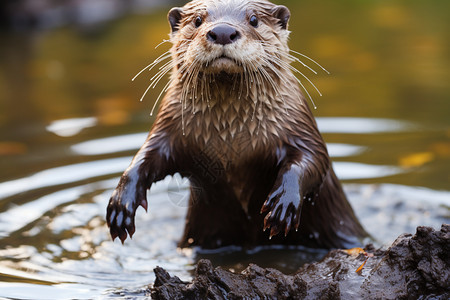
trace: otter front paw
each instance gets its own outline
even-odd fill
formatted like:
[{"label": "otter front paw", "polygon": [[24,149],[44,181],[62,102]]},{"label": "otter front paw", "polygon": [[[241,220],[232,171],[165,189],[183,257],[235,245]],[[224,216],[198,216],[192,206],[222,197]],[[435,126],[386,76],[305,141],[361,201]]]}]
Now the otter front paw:
[{"label": "otter front paw", "polygon": [[135,231],[135,213],[140,204],[147,211],[146,186],[137,179],[133,178],[126,174],[124,174],[121,178],[117,187],[113,193],[108,205],[106,218],[110,231],[111,236],[113,240],[117,237],[119,237],[123,244],[129,234],[130,238],[131,238]]},{"label": "otter front paw", "polygon": [[293,225],[297,231],[300,222],[301,204],[302,204],[300,192],[298,185],[290,186],[284,182],[270,194],[261,209],[261,213],[267,213],[264,219],[264,231],[270,228],[270,239],[282,231],[287,235]]},{"label": "otter front paw", "polygon": [[303,169],[299,164],[294,164],[280,173],[272,190],[261,209],[261,213],[267,213],[264,220],[264,231],[271,227],[270,238],[277,234],[283,230],[286,236],[293,225],[297,231],[300,223],[300,217],[304,193],[308,190],[309,184],[306,184],[310,181],[305,178]]}]

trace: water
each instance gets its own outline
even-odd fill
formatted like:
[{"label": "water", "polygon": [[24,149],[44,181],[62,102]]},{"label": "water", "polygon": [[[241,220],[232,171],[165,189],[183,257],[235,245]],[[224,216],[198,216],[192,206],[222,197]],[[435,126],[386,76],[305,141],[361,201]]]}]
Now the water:
[{"label": "water", "polygon": [[[184,280],[189,280],[195,260],[205,257],[213,260],[213,264],[239,271],[252,262],[293,272],[304,262],[320,259],[324,252],[307,249],[257,249],[248,253],[232,247],[216,252],[176,249],[176,243],[182,232],[186,207],[186,182],[176,176],[154,186],[149,197],[149,214],[138,209],[136,235],[123,246],[110,240],[104,219],[106,205],[120,175],[144,140],[154,118],[149,113],[159,93],[158,87],[139,102],[151,76],[143,73],[133,84],[130,80],[139,70],[169,48],[168,43],[153,50],[168,33],[165,9],[150,15],[130,16],[117,21],[91,36],[70,28],[32,34],[2,34],[0,42],[0,297],[19,299],[83,299],[145,296],[144,288],[154,280],[153,268],[159,265]],[[356,2],[337,3],[330,1],[285,2],[293,13],[291,47],[316,59],[333,74],[308,75],[325,96],[320,97],[308,87],[319,109],[314,111],[340,178],[360,220],[379,245],[389,244],[402,232],[413,233],[419,224],[439,228],[442,223],[450,221],[450,120],[450,88],[447,81],[450,76],[448,2],[430,5],[426,1]]]}]

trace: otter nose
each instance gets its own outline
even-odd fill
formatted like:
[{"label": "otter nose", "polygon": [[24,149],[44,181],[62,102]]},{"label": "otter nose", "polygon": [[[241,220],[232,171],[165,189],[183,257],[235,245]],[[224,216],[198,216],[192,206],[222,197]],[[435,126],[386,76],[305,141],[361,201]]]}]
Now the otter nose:
[{"label": "otter nose", "polygon": [[215,27],[210,31],[207,34],[207,36],[208,40],[217,44],[225,45],[230,44],[234,42],[239,39],[240,35],[238,31],[236,29],[229,25],[222,24]]}]

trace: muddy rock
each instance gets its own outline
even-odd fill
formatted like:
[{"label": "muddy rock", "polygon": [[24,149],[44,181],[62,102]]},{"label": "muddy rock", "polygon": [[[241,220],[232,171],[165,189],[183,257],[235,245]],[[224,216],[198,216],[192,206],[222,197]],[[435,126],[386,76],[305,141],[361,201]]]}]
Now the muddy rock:
[{"label": "muddy rock", "polygon": [[286,275],[275,269],[261,267],[251,264],[239,274],[225,270],[220,267],[214,268],[209,260],[199,260],[192,282],[183,282],[177,276],[172,277],[163,268],[155,268],[156,280],[150,291],[152,299],[419,299],[450,299],[450,225],[444,224],[439,231],[426,227],[418,227],[415,235],[406,234],[399,236],[387,250],[375,250],[370,244],[363,250],[350,251],[334,250],[330,252],[319,262],[305,265],[292,275]]}]

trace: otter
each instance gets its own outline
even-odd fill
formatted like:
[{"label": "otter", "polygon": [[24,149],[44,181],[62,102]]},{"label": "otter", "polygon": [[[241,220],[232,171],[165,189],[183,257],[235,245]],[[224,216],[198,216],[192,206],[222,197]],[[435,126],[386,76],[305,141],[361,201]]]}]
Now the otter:
[{"label": "otter", "polygon": [[288,46],[290,10],[286,7],[263,0],[193,0],[183,7],[171,9],[167,17],[171,27],[171,75],[155,121],[146,141],[122,176],[109,201],[106,218],[113,240],[118,236],[122,242],[135,232],[135,212],[140,205],[146,210],[148,205],[146,193],[153,183],[177,172],[190,180],[191,190],[184,232],[179,247],[200,246],[207,249],[230,245],[240,245],[246,247],[271,244],[296,245],[325,248],[340,248],[353,246],[367,235],[357,219],[332,168],[326,145],[318,130],[315,120],[290,66],[293,59]]}]

